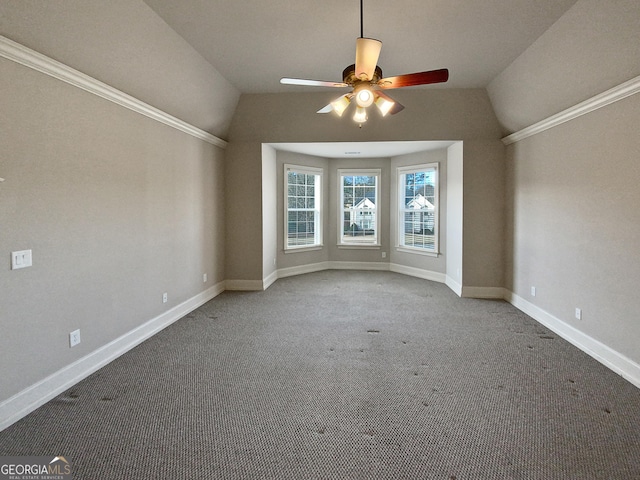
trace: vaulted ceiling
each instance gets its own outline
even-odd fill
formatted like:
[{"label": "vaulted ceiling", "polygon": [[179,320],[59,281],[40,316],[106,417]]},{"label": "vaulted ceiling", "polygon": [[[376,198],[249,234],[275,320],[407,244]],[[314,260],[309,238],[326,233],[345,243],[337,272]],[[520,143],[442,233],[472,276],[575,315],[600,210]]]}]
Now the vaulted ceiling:
[{"label": "vaulted ceiling", "polygon": [[[281,93],[277,100],[290,104],[294,96],[315,95],[308,108],[314,113],[334,93],[321,88],[280,85],[282,76],[334,81],[339,81],[344,68],[354,62],[356,38],[360,36],[360,0],[323,1],[259,0],[58,0],[0,0],[0,34],[226,140],[241,94]],[[513,133],[640,75],[637,59],[640,53],[639,0],[461,0],[364,0],[364,35],[384,42],[379,62],[385,77],[446,67],[451,72],[448,83],[403,89],[402,95],[420,94],[430,89],[485,88],[503,134]]]},{"label": "vaulted ceiling", "polygon": [[[310,87],[285,86],[278,84],[282,76],[334,81],[341,80],[342,69],[354,62],[356,38],[360,36],[360,1],[355,0],[294,1],[288,0],[250,1],[206,0],[144,0],[149,6],[242,93],[257,93],[301,91]],[[364,37],[379,38],[383,43],[379,64],[386,76],[443,68],[450,69],[450,79],[444,88],[470,88],[485,87],[572,6],[577,0],[403,0],[394,2],[379,0],[364,0]]]}]

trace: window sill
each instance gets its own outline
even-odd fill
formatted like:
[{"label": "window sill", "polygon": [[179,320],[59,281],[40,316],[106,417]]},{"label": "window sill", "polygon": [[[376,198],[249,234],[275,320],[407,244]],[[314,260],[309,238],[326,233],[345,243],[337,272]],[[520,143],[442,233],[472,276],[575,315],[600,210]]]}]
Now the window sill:
[{"label": "window sill", "polygon": [[396,251],[404,253],[415,254],[424,256],[435,257],[439,257],[440,253],[439,252],[420,250],[422,249],[410,248],[406,247],[396,246]]},{"label": "window sill", "polygon": [[312,245],[314,246],[293,247],[285,248],[284,251],[285,254],[306,252],[322,250],[323,249],[323,245]]}]

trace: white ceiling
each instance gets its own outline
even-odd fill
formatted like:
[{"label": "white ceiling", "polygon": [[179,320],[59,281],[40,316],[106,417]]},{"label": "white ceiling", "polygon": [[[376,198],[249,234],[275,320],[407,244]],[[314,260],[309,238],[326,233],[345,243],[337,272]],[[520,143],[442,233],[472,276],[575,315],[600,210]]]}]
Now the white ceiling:
[{"label": "white ceiling", "polygon": [[[360,36],[360,0],[240,0],[144,0],[147,4],[219,71],[223,76],[243,93],[291,92],[309,90],[314,87],[285,86],[278,84],[282,76],[334,81],[341,80],[342,69],[355,62],[355,39]],[[483,88],[498,75],[574,4],[577,0],[364,0],[364,36],[380,39],[383,45],[379,63],[385,76],[389,76],[448,67],[451,80],[440,88]],[[412,88],[439,88],[435,86]]]}]

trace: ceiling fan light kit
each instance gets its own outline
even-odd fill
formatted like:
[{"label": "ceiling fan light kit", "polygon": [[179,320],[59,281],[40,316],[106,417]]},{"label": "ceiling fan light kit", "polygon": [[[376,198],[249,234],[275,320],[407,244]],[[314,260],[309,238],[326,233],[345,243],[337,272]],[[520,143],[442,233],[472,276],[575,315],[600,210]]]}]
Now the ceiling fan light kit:
[{"label": "ceiling fan light kit", "polygon": [[343,72],[343,82],[322,81],[290,78],[283,78],[279,81],[283,84],[307,86],[317,86],[339,88],[351,87],[352,91],[337,98],[321,109],[316,113],[324,113],[335,112],[338,116],[342,116],[350,104],[352,99],[355,99],[356,111],[353,117],[354,121],[361,125],[368,118],[366,109],[374,103],[383,117],[387,115],[393,115],[403,110],[404,106],[396,102],[380,90],[447,82],[449,74],[447,69],[442,69],[415,73],[383,78],[381,68],[377,65],[382,45],[382,41],[363,37],[363,0],[360,0],[360,9],[361,35],[356,41],[356,63],[347,67]]}]

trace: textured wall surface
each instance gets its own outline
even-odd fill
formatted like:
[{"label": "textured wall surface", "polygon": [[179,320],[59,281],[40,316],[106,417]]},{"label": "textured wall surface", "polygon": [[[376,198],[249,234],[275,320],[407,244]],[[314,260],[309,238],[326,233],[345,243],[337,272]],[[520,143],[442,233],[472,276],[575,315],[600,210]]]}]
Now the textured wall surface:
[{"label": "textured wall surface", "polygon": [[[637,184],[640,177],[640,138],[636,132],[640,119],[640,96],[636,95],[508,147],[507,246],[506,278],[507,288],[558,318],[638,363],[640,359],[638,340],[640,336],[640,305],[636,288],[640,283],[640,257],[637,252],[640,241],[640,191]],[[575,308],[582,308],[582,320],[575,319]],[[536,286],[536,298],[530,296],[530,286]]]},{"label": "textured wall surface", "polygon": [[[0,312],[2,364],[0,379],[0,402],[218,282],[224,281],[224,177],[223,150],[55,79],[12,62],[0,58],[0,146],[0,172],[5,181],[0,184],[0,250],[7,260],[11,251],[33,249],[33,267],[12,271],[8,261],[0,267]],[[82,343],[70,350],[68,333],[80,328]],[[162,304],[162,293],[168,292],[168,303]],[[203,274],[208,273],[208,282],[203,284]]]}]

